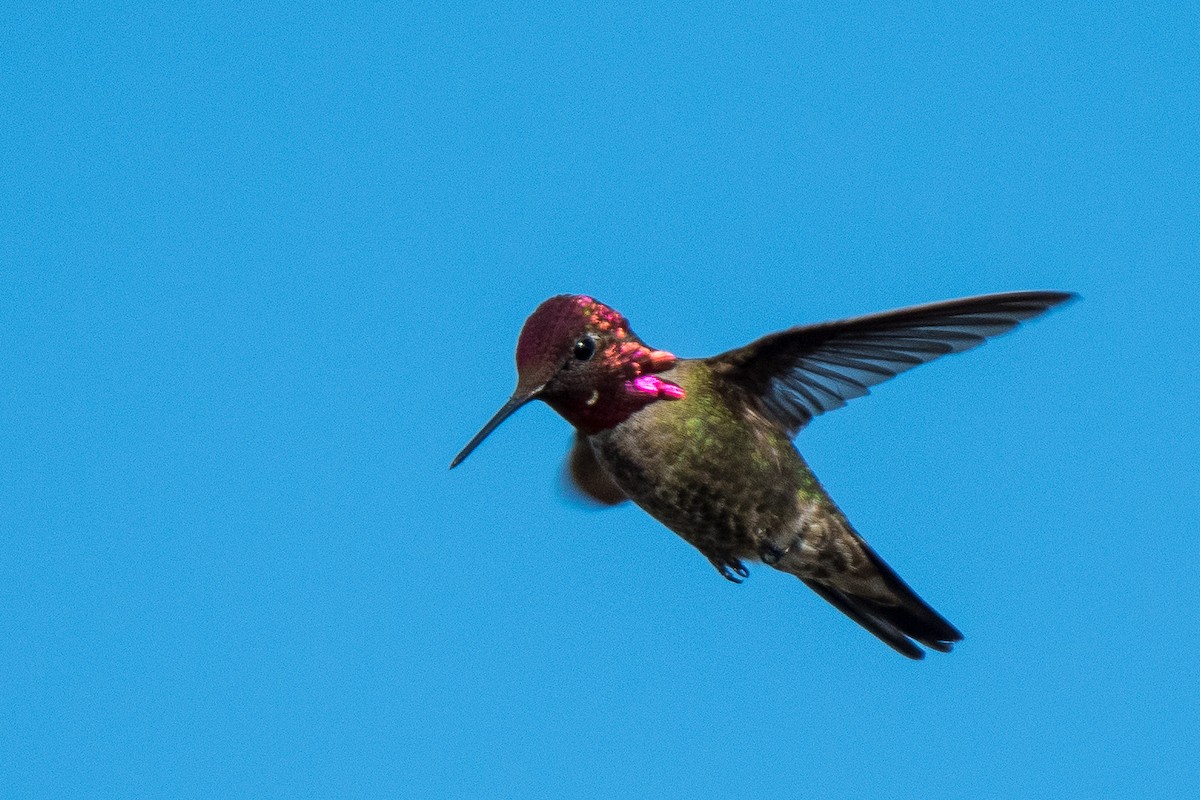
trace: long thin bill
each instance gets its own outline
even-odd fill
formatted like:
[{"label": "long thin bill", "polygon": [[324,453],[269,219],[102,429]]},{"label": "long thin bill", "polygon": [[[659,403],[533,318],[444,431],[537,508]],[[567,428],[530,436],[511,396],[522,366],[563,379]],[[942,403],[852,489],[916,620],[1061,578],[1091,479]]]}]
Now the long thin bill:
[{"label": "long thin bill", "polygon": [[506,419],[519,408],[536,396],[537,390],[524,393],[514,394],[457,455],[450,464],[450,470],[459,464],[491,433]]}]

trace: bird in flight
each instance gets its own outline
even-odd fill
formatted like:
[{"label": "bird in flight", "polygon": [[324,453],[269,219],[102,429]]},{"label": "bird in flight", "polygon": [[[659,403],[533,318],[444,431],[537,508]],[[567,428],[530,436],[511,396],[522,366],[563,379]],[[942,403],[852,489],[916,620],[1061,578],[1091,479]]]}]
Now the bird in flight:
[{"label": "bird in flight", "polygon": [[748,574],[745,561],[758,561],[795,576],[843,613],[898,652],[914,660],[925,656],[922,646],[947,653],[963,635],[916,594],[856,532],[792,444],[793,437],[815,417],[868,393],[869,387],[943,355],[965,351],[1074,297],[1064,292],[1028,291],[975,296],[783,330],[710,358],[686,359],[644,344],[619,312],[586,295],[558,295],[543,302],[524,323],[516,348],[517,386],[511,397],[450,464],[457,467],[506,417],[531,400],[543,400],[576,428],[567,464],[572,483],[583,495],[600,504],[614,505],[631,500],[700,551],[725,578],[739,584]]}]

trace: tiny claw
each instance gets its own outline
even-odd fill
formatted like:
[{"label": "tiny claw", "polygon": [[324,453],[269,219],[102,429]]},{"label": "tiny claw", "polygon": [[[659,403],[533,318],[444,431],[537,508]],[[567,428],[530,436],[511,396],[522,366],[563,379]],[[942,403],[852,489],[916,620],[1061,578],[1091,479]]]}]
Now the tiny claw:
[{"label": "tiny claw", "polygon": [[710,558],[711,562],[718,571],[725,579],[737,584],[742,583],[744,579],[748,577],[749,571],[741,561],[736,559],[729,560],[721,558]]}]

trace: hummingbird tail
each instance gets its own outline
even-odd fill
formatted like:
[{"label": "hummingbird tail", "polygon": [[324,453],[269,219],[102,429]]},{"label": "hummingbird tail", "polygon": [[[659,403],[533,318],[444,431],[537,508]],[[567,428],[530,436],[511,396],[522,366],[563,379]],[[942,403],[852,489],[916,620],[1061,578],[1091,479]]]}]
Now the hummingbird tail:
[{"label": "hummingbird tail", "polygon": [[887,589],[887,596],[868,597],[843,590],[824,582],[806,578],[801,579],[819,595],[875,636],[901,654],[916,660],[924,658],[925,652],[914,641],[939,652],[950,652],[954,643],[962,640],[963,636],[956,628],[918,596],[880,557],[863,542],[862,546],[876,575]]},{"label": "hummingbird tail", "polygon": [[924,659],[925,653],[913,640],[940,652],[950,652],[954,642],[962,639],[961,633],[914,594],[904,605],[890,605],[868,598],[849,594],[812,580],[802,579],[815,592],[875,636],[901,654],[915,660]]}]

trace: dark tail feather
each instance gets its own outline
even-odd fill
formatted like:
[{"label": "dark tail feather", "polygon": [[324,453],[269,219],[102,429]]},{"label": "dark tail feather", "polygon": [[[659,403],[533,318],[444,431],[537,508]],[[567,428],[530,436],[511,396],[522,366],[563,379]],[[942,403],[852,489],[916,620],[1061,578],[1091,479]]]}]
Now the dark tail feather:
[{"label": "dark tail feather", "polygon": [[804,583],[853,620],[901,654],[916,660],[924,658],[925,653],[912,640],[940,652],[950,652],[954,643],[964,638],[959,631],[926,603],[877,555],[864,545],[865,550],[893,596],[890,603],[844,592],[825,584],[803,578]]},{"label": "dark tail feather", "polygon": [[914,640],[940,652],[950,652],[953,642],[962,640],[962,634],[928,607],[923,605],[923,609],[936,617],[940,625],[932,626],[923,618],[904,607],[887,605],[858,596],[847,594],[817,582],[805,579],[804,583],[823,598],[875,636],[901,654],[915,660],[923,659],[926,653],[912,641]]}]

